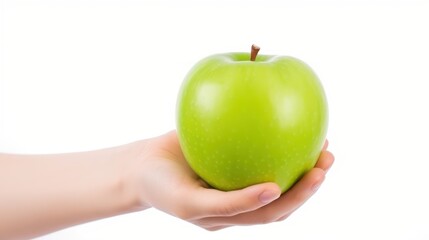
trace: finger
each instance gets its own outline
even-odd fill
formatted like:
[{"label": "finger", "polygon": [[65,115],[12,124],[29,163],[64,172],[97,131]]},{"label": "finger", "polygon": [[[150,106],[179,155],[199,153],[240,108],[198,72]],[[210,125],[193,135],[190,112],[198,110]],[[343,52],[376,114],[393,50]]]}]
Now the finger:
[{"label": "finger", "polygon": [[[305,187],[303,188],[307,188],[307,196],[304,193],[300,198],[298,195],[299,189],[298,190],[296,188],[292,190],[291,190],[287,193],[293,196],[292,198],[298,199],[299,200],[295,200],[295,207],[293,208],[289,211],[276,220],[277,221],[282,221],[286,219],[302,205],[317,191],[323,182],[325,177],[326,172],[322,174],[322,169],[315,168],[314,172],[316,171],[320,173],[316,174],[315,179],[320,179],[315,181],[310,185],[311,187],[312,188]],[[293,195],[297,196],[298,197],[294,197]],[[310,190],[309,192],[308,190],[309,188]],[[295,193],[292,191],[296,191]]]},{"label": "finger", "polygon": [[267,207],[267,214],[272,215],[272,219],[276,221],[283,216],[288,216],[297,209],[309,199],[318,189],[323,182],[325,178],[325,171],[321,169],[317,168],[313,168],[300,180],[290,189],[281,196],[283,197],[280,198],[271,205]]},{"label": "finger", "polygon": [[188,201],[189,205],[188,206],[193,208],[193,212],[196,213],[194,218],[207,217],[227,217],[255,210],[279,198],[281,194],[280,188],[274,183],[262,183],[239,190],[226,192],[213,189],[208,189],[202,188],[198,194],[193,194]]},{"label": "finger", "polygon": [[289,212],[296,209],[309,199],[317,190],[325,179],[325,170],[318,168],[313,168],[299,181],[290,189],[275,203],[279,205],[279,210],[283,210],[283,212]]},{"label": "finger", "polygon": [[323,146],[322,151],[326,150],[327,149],[329,145],[329,141],[326,139]]},{"label": "finger", "polygon": [[324,171],[328,171],[333,164],[334,162],[334,156],[331,152],[327,151],[322,151],[317,162],[315,166],[317,168],[323,169]]},{"label": "finger", "polygon": [[281,218],[289,215],[302,205],[306,201],[313,195],[323,181],[326,173],[321,169],[317,168],[313,168],[298,182],[278,199],[271,203],[254,211],[244,213],[228,217],[216,217],[203,219],[201,224],[208,226],[214,226],[245,225],[262,224],[277,221]]}]

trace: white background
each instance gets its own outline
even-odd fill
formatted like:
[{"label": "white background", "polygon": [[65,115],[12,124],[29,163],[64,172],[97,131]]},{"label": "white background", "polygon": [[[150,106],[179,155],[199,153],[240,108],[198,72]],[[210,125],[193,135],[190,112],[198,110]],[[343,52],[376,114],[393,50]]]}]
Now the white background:
[{"label": "white background", "polygon": [[248,51],[252,42],[261,45],[261,54],[289,55],[302,59],[316,71],[325,87],[330,107],[329,139],[336,161],[320,191],[286,221],[267,225],[232,228],[215,232],[209,232],[153,209],[94,222],[74,227],[39,238],[44,240],[57,239],[164,239],[170,237],[192,239],[265,239],[273,237],[283,239],[429,239],[429,163],[429,105],[429,4],[422,1],[218,1],[162,1],[100,0],[16,1],[2,0],[1,4],[0,75],[0,151],[23,153],[54,153],[97,149],[155,136],[175,128],[175,105],[178,89],[185,74],[200,58],[219,52]]}]

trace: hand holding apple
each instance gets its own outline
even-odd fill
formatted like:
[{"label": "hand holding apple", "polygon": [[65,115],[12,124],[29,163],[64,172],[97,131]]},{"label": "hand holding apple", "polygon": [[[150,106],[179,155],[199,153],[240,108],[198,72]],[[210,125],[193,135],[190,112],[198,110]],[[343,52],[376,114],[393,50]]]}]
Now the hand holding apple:
[{"label": "hand holding apple", "polygon": [[144,154],[137,154],[138,158],[130,165],[131,174],[127,173],[127,178],[138,179],[132,183],[138,183],[132,188],[137,190],[145,208],[152,207],[209,230],[217,230],[237,225],[245,225],[264,224],[284,220],[300,207],[311,197],[322,183],[326,173],[333,163],[334,157],[327,149],[327,142],[325,145],[315,167],[308,172],[291,188],[285,193],[281,195],[281,189],[274,183],[264,183],[253,185],[236,191],[221,191],[210,187],[194,173],[184,157],[175,130],[166,134],[144,141],[139,142],[133,147],[134,151],[141,152],[144,148]]},{"label": "hand holding apple", "polygon": [[211,186],[221,190],[234,190],[265,182],[276,182],[283,193],[287,190],[308,171],[315,166],[325,140],[328,122],[328,109],[326,97],[322,85],[314,72],[303,62],[295,58],[283,56],[257,55],[259,48],[252,45],[252,53],[229,53],[213,55],[202,60],[193,67],[184,80],[177,102],[177,131],[182,150],[189,164],[196,173]]}]

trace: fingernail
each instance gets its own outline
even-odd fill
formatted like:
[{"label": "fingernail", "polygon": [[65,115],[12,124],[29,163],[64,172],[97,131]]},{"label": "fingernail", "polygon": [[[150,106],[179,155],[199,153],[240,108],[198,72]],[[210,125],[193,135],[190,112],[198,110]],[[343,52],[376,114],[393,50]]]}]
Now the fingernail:
[{"label": "fingernail", "polygon": [[323,183],[324,177],[322,178],[316,183],[312,186],[312,191],[315,192],[319,189],[322,183]]},{"label": "fingernail", "polygon": [[273,201],[278,198],[279,198],[280,194],[278,191],[271,191],[267,190],[269,191],[265,191],[259,195],[259,199],[261,203],[267,204]]}]

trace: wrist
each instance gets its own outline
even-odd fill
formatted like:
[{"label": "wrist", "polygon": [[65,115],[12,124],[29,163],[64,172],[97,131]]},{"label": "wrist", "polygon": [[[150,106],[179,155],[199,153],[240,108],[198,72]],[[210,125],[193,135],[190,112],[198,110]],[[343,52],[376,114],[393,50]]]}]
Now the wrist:
[{"label": "wrist", "polygon": [[118,147],[113,155],[115,170],[117,178],[116,182],[112,186],[113,191],[117,194],[123,196],[123,210],[129,212],[141,211],[151,207],[150,205],[146,203],[145,198],[143,193],[144,191],[142,184],[144,180],[142,178],[144,170],[143,164],[148,143],[148,140],[142,140]]}]

